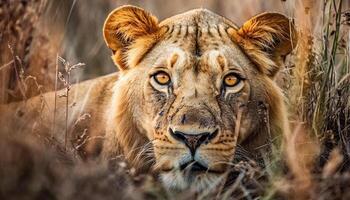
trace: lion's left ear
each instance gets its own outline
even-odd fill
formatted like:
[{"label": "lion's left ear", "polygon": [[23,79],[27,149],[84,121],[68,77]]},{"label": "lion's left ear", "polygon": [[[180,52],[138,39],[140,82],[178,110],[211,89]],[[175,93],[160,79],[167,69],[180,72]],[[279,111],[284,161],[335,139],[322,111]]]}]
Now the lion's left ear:
[{"label": "lion's left ear", "polygon": [[[107,18],[104,25],[103,32],[105,41],[108,47],[112,50],[113,54],[112,58],[121,70],[128,69],[132,63],[136,62],[135,56],[139,56],[143,53],[147,51],[148,46],[151,46],[155,40],[155,36],[159,29],[158,24],[157,18],[152,15],[148,12],[140,8],[134,6],[126,5],[118,8],[111,12]],[[137,45],[131,46],[138,40],[142,40],[137,47]],[[127,52],[133,49],[133,53]],[[134,54],[131,57],[130,54]]]},{"label": "lion's left ear", "polygon": [[294,24],[284,15],[277,13],[262,13],[245,22],[243,26],[238,30],[233,29],[229,29],[228,32],[232,37],[242,48],[245,52],[255,63],[259,68],[260,71],[273,78],[283,64],[285,57],[292,51],[296,44],[297,40],[297,35]]}]

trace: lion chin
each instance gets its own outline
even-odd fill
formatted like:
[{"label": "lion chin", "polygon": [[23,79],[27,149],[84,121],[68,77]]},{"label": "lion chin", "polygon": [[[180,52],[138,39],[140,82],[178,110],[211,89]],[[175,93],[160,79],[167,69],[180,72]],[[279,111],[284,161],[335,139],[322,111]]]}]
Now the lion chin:
[{"label": "lion chin", "polygon": [[170,190],[182,190],[189,189],[200,192],[200,191],[204,191],[204,190],[208,192],[215,189],[219,185],[223,182],[225,178],[223,174],[221,174],[210,172],[203,171],[201,172],[189,172],[187,173],[183,171],[177,170],[176,171],[164,172],[160,174],[160,176],[164,186]]}]

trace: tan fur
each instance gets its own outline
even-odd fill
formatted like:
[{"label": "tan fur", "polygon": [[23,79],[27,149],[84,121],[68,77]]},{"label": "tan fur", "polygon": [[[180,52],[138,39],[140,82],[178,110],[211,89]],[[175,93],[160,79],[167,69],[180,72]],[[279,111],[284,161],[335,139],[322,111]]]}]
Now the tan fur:
[{"label": "tan fur", "polygon": [[[258,155],[262,147],[275,138],[289,133],[288,121],[282,93],[272,78],[281,67],[281,58],[289,54],[295,43],[293,26],[284,15],[273,13],[267,13],[259,15],[250,20],[239,29],[230,21],[205,9],[197,9],[170,18],[158,23],[156,18],[144,10],[131,6],[124,6],[112,12],[108,17],[104,26],[104,35],[107,45],[113,52],[113,58],[120,70],[117,82],[117,74],[78,84],[72,88],[71,94],[78,93],[75,98],[71,98],[69,118],[69,142],[74,147],[81,146],[82,140],[77,133],[88,132],[82,137],[99,138],[87,140],[79,150],[80,154],[87,158],[91,155],[99,155],[101,150],[103,159],[113,160],[123,155],[132,166],[139,170],[148,170],[152,169],[161,173],[163,181],[168,187],[180,189],[193,185],[198,191],[221,179],[219,175],[225,171],[234,158],[241,159],[238,150],[242,148],[254,155]],[[52,134],[54,93],[44,94],[45,104],[40,111],[41,99],[36,97],[27,101],[25,108],[21,109],[18,103],[0,107],[0,111],[7,114],[0,122],[11,131],[14,123],[27,128],[40,121],[34,132]],[[204,133],[212,135],[191,154],[187,145],[174,135],[174,131],[194,136]],[[64,98],[59,98],[55,124],[55,135],[62,144],[65,126]],[[181,175],[179,167],[192,159],[206,166],[210,172],[191,176]],[[169,74],[172,83],[167,86],[159,85],[152,76],[160,70]],[[230,87],[223,86],[223,78],[228,74],[233,72],[240,75],[238,86]],[[18,107],[24,114],[14,116],[14,120],[9,120]],[[88,113],[88,119],[78,119],[83,113]]]}]

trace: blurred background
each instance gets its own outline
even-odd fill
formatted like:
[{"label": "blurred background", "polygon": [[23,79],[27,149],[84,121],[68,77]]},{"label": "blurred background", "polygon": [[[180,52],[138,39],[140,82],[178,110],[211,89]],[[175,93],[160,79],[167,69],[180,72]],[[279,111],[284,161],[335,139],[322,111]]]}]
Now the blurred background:
[{"label": "blurred background", "polygon": [[[282,167],[281,171],[288,171],[287,176],[274,186],[291,196],[312,194],[316,197],[328,194],[322,198],[311,198],[307,196],[303,199],[350,199],[349,187],[350,173],[350,0],[345,0],[0,0],[0,104],[23,100],[39,94],[65,87],[64,83],[57,78],[59,73],[68,76],[65,67],[84,62],[84,66],[72,71],[69,82],[74,83],[117,71],[117,67],[113,64],[110,51],[104,43],[102,32],[103,23],[109,13],[119,6],[129,4],[141,7],[158,17],[159,21],[194,8],[206,8],[231,20],[239,26],[256,14],[263,12],[280,12],[291,18],[296,24],[299,37],[296,49],[287,60],[286,66],[278,76],[278,82],[288,100],[288,108],[293,135],[283,148],[289,171]],[[341,192],[348,192],[348,198],[342,198]],[[275,181],[276,177],[272,176],[271,180]]]}]

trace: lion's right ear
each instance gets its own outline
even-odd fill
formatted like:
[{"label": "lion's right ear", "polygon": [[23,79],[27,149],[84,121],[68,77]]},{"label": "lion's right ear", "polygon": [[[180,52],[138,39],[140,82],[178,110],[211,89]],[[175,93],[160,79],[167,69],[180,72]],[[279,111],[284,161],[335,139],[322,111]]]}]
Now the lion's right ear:
[{"label": "lion's right ear", "polygon": [[286,55],[290,54],[297,42],[297,32],[293,22],[287,17],[278,13],[262,13],[245,22],[242,27],[238,30],[232,28],[227,31],[232,35],[232,39],[236,41],[238,45],[242,47],[245,52],[256,64],[261,72],[273,78],[281,68],[283,64]]},{"label": "lion's right ear", "polygon": [[[130,58],[127,52],[130,48],[131,45],[135,43],[137,39],[143,40],[149,42],[142,42],[143,48],[147,48],[153,42],[150,42],[155,36],[159,29],[158,22],[157,18],[152,15],[144,10],[140,8],[133,6],[123,6],[116,9],[110,13],[105,22],[103,30],[104,38],[107,45],[113,52],[113,56],[112,57],[116,65],[122,70],[129,68],[131,64],[137,62],[134,58]],[[147,52],[143,49],[138,53]],[[139,57],[141,55],[133,55]]]}]

